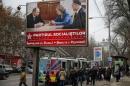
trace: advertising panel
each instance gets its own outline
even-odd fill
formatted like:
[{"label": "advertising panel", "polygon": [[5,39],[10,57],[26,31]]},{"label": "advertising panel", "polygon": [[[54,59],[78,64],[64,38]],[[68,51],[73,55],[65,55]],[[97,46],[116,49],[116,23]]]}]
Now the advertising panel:
[{"label": "advertising panel", "polygon": [[27,22],[26,41],[26,45],[29,47],[38,46],[42,47],[40,46],[87,46],[88,44],[88,4],[88,0],[54,0],[56,1],[51,1],[35,2],[27,3]]},{"label": "advertising panel", "polygon": [[102,61],[102,47],[94,47],[94,61]]}]

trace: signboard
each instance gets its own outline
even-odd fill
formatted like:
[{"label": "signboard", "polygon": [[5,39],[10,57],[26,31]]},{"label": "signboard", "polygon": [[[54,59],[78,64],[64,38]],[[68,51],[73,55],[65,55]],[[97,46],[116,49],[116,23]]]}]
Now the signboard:
[{"label": "signboard", "polygon": [[[27,22],[26,41],[26,45],[29,47],[33,47],[38,46],[36,47],[49,46],[87,46],[88,44],[88,6],[86,3],[86,2],[88,3],[88,0],[82,0],[81,2],[77,0],[63,0],[59,1],[49,1],[37,2],[27,3]],[[74,5],[79,6],[79,10],[78,13],[75,13]],[[67,4],[68,3],[70,4]]]},{"label": "signboard", "polygon": [[108,62],[112,62],[112,57],[108,57]]},{"label": "signboard", "polygon": [[84,45],[86,44],[86,40],[83,40],[86,38],[84,30],[70,30],[72,31],[68,30],[64,30],[66,31],[53,31],[49,32],[51,31],[41,32],[27,32],[27,45],[34,46],[34,45],[37,46],[53,46],[51,45],[55,46],[59,45],[60,46],[77,45],[77,44],[80,45]]},{"label": "signboard", "polygon": [[102,61],[102,47],[94,47],[94,61]]}]

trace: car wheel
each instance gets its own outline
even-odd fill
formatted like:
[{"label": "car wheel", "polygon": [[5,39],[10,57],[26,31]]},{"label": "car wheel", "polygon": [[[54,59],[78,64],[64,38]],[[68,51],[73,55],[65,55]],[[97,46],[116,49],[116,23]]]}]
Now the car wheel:
[{"label": "car wheel", "polygon": [[3,79],[6,80],[7,78],[6,74],[5,76],[4,74]]}]

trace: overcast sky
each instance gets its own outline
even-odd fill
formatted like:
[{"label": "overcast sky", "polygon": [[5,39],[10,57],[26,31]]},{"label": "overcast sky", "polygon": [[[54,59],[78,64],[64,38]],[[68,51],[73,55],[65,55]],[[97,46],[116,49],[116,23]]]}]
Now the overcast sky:
[{"label": "overcast sky", "polygon": [[[105,25],[104,20],[101,18],[92,18],[94,19],[89,19],[89,37],[93,36],[94,37],[96,41],[101,42],[103,38],[107,39],[108,37],[108,30]],[[26,5],[27,2],[31,2],[42,1],[40,0],[3,0],[4,5],[6,6],[10,6],[15,10],[16,10],[18,5]],[[89,17],[102,17],[99,12],[99,11],[96,6],[95,2],[94,2],[95,0],[89,0]],[[98,5],[100,10],[104,17],[104,14],[105,10],[104,12],[103,0],[96,0],[96,1]],[[26,7],[22,7],[21,11],[24,13],[26,12]]]}]

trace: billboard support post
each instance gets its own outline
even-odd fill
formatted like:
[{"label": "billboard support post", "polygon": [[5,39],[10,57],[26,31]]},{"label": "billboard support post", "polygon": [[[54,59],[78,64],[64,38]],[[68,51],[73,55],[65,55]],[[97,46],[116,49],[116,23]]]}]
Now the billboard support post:
[{"label": "billboard support post", "polygon": [[39,47],[35,47],[34,49],[33,47],[33,54],[34,52],[33,61],[33,66],[34,64],[33,69],[33,75],[32,82],[32,86],[38,86],[38,80],[39,66]]}]

